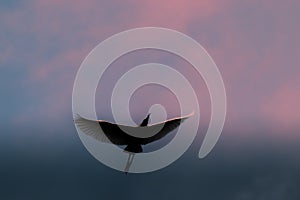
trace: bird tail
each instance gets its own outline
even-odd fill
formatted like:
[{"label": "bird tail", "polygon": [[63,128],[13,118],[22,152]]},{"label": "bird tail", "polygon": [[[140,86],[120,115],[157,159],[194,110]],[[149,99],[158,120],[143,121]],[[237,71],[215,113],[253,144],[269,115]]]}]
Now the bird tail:
[{"label": "bird tail", "polygon": [[143,152],[142,146],[139,144],[129,144],[129,146],[128,144],[124,150],[125,151],[135,153],[139,153]]}]

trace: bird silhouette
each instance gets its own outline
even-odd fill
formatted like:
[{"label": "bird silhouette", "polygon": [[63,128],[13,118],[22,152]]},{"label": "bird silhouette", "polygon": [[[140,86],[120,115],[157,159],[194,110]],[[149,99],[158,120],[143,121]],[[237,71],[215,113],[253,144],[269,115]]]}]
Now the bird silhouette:
[{"label": "bird silhouette", "polygon": [[170,132],[175,129],[186,119],[192,115],[192,114],[183,117],[179,117],[171,119],[158,123],[148,126],[150,115],[149,113],[146,118],[142,122],[139,126],[130,126],[120,125],[112,123],[102,120],[92,120],[77,116],[74,121],[78,128],[85,134],[90,136],[99,141],[107,143],[111,143],[117,145],[126,145],[124,151],[135,153],[139,153],[143,152],[142,145],[145,145],[151,143],[160,139],[167,135]]},{"label": "bird silhouette", "polygon": [[148,126],[150,115],[149,113],[139,126],[130,126],[120,125],[112,123],[102,120],[92,120],[84,118],[78,115],[75,117],[74,121],[77,127],[85,134],[90,136],[99,141],[107,143],[111,143],[117,145],[126,145],[123,151],[129,154],[127,162],[124,170],[125,174],[127,174],[132,163],[134,158],[135,154],[143,152],[142,145],[145,145],[151,143],[160,139],[167,135],[170,132],[178,127],[184,120],[193,115],[193,113],[183,117],[179,117],[171,119],[158,123]]}]

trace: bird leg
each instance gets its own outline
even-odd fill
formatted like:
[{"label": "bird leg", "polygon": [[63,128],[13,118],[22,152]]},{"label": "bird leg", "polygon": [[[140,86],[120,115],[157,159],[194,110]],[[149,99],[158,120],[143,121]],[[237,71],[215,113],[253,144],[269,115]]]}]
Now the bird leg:
[{"label": "bird leg", "polygon": [[129,152],[129,154],[127,162],[125,167],[124,172],[127,174],[133,161],[135,154],[136,153],[133,153]]}]

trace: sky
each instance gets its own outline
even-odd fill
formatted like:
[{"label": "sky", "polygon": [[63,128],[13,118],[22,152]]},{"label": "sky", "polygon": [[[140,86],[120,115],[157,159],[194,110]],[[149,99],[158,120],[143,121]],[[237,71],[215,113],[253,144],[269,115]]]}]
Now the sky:
[{"label": "sky", "polygon": [[[205,199],[299,199],[300,194],[297,190],[300,180],[299,170],[300,116],[298,102],[300,102],[300,69],[299,64],[300,28],[298,24],[300,3],[294,0],[281,1],[277,0],[253,1],[224,0],[220,1],[139,1],[135,0],[117,1],[72,1],[68,0],[20,1],[14,0],[0,2],[0,84],[1,104],[0,127],[1,136],[0,147],[1,168],[0,194],[5,199],[71,198],[76,199],[88,196],[92,199],[106,198],[117,199],[125,198],[138,199],[142,195],[147,199],[171,197],[181,199],[185,197],[197,197]],[[179,31],[198,41],[208,52],[218,66],[223,78],[227,94],[227,117],[223,133],[214,150],[203,160],[197,159],[197,152],[207,126],[210,114],[210,104],[208,92],[202,79],[193,73],[189,64],[174,55],[154,50],[144,50],[127,54],[114,62],[98,86],[96,95],[98,116],[106,120],[113,121],[109,105],[111,90],[118,77],[125,71],[138,64],[156,62],[169,65],[186,75],[197,92],[203,118],[198,135],[192,146],[182,158],[163,170],[147,174],[125,175],[102,165],[88,153],[80,141],[72,121],[72,90],[77,71],[87,54],[99,43],[114,34],[128,29],[147,26],[164,27]],[[151,104],[159,102],[166,106],[170,116],[176,117],[178,109],[174,96],[164,89],[153,86],[137,92],[131,104],[132,118],[138,122],[144,118]],[[144,93],[160,93],[159,99],[143,98]],[[115,193],[116,187],[121,193]],[[172,104],[166,105],[171,100]]]}]

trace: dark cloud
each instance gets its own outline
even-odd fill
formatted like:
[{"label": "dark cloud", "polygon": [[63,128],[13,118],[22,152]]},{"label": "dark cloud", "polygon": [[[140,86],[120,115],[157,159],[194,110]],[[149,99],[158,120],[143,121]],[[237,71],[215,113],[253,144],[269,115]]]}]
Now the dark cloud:
[{"label": "dark cloud", "polygon": [[[208,199],[236,199],[240,200],[255,199],[298,199],[300,195],[297,186],[300,182],[299,166],[300,162],[295,151],[299,152],[299,147],[291,144],[289,148],[280,147],[279,143],[275,146],[270,140],[256,135],[245,140],[239,139],[240,145],[236,146],[234,138],[222,136],[216,147],[209,156],[201,160],[197,156],[199,146],[195,142],[184,156],[169,166],[159,171],[143,174],[125,174],[106,167],[91,156],[82,145],[75,130],[67,130],[61,131],[61,137],[51,138],[35,136],[41,133],[50,133],[51,131],[42,130],[29,137],[30,133],[25,132],[16,139],[16,133],[10,131],[14,136],[1,142],[1,180],[0,185],[2,199],[54,199],[63,199],[67,198],[74,199],[80,199],[84,198],[95,199],[103,198],[108,199],[164,199],[168,198],[177,199],[203,198]],[[262,140],[263,145],[258,145],[257,140]]]}]

